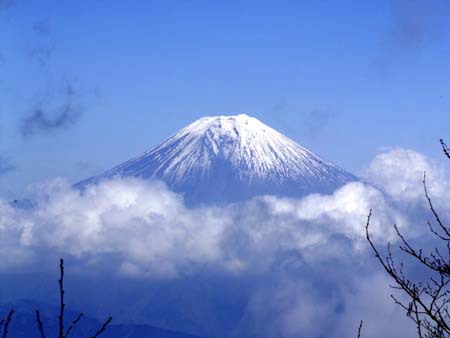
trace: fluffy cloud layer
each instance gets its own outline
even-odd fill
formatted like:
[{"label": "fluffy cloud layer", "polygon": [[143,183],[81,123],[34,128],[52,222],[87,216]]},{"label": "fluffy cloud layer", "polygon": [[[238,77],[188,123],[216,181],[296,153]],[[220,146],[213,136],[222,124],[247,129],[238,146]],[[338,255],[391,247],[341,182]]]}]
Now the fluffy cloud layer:
[{"label": "fluffy cloud layer", "polygon": [[[372,205],[377,211],[372,227],[375,238],[392,239],[392,224],[406,225],[406,221],[398,210],[390,208],[381,192],[367,184],[355,182],[346,185],[331,195],[311,195],[303,199],[289,199],[267,196],[256,198],[247,202],[224,207],[186,208],[180,196],[171,192],[162,182],[146,182],[135,179],[114,179],[89,187],[84,193],[74,189],[63,179],[34,187],[34,200],[38,203],[30,210],[17,210],[5,203],[2,204],[2,224],[3,238],[18,250],[22,248],[28,257],[35,248],[50,248],[82,259],[98,256],[116,255],[121,258],[120,272],[137,274],[145,273],[175,276],[182,269],[207,265],[235,273],[242,271],[267,268],[279,250],[299,250],[307,253],[316,247],[327,243],[332,235],[341,235],[353,240],[355,248],[360,246],[364,235],[364,222]],[[259,263],[262,256],[265,264]]]},{"label": "fluffy cloud layer", "polygon": [[[362,308],[370,313],[370,305],[385,310],[388,298],[373,303],[370,294],[374,292],[385,294],[386,280],[378,273],[365,240],[364,227],[369,209],[375,210],[370,230],[379,244],[396,240],[391,227],[395,223],[406,232],[416,236],[425,230],[412,223],[420,215],[426,220],[422,181],[423,171],[428,172],[430,193],[441,207],[449,183],[442,170],[422,155],[410,150],[396,148],[381,153],[375,157],[365,172],[365,182],[351,182],[329,195],[313,194],[301,199],[262,196],[242,203],[219,207],[188,208],[184,205],[182,197],[172,192],[161,182],[132,179],[115,179],[91,186],[82,192],[72,188],[68,182],[59,179],[32,187],[32,199],[36,204],[31,208],[17,208],[4,201],[0,203],[0,252],[4,258],[0,263],[0,267],[6,271],[15,266],[24,267],[57,255],[69,256],[78,262],[92,267],[105,266],[114,273],[157,279],[172,279],[200,273],[225,274],[237,278],[251,276],[264,276],[252,292],[245,314],[246,320],[236,330],[246,337],[262,337],[267,336],[292,337],[297,336],[322,337],[327,329],[340,334],[350,334],[348,325],[344,328],[342,323],[356,322]],[[365,337],[375,336],[381,332],[373,325],[374,330]],[[315,326],[311,324],[326,321],[327,325]],[[262,323],[256,327],[244,323]],[[373,324],[382,319],[371,318]],[[264,320],[265,316],[272,316],[270,321]],[[330,284],[323,281],[325,276]]]}]

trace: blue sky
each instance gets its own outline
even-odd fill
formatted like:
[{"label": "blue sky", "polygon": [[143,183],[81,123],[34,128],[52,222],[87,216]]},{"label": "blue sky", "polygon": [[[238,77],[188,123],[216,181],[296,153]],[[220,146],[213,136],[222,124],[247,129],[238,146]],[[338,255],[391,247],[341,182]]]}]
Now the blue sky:
[{"label": "blue sky", "polygon": [[[247,113],[258,118],[326,158],[355,173],[362,169],[380,148],[391,146],[411,148],[442,161],[438,141],[441,136],[450,140],[450,63],[447,58],[450,53],[450,7],[440,0],[350,1],[103,1],[60,1],[0,0],[0,151],[3,168],[15,168],[0,176],[0,193],[4,196],[18,196],[28,184],[57,176],[77,180],[112,166],[158,143],[175,131],[203,115]],[[27,129],[27,123],[34,115],[42,122]]]}]

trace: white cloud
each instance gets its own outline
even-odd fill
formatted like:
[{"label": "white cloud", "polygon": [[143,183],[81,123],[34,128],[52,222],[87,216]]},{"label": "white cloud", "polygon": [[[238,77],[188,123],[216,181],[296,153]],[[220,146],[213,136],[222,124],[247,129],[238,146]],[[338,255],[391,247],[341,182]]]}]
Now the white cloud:
[{"label": "white cloud", "polygon": [[35,248],[46,248],[77,257],[81,259],[98,255],[115,255],[121,258],[121,271],[135,274],[139,272],[153,274],[176,275],[179,269],[191,268],[197,265],[210,265],[216,268],[234,272],[268,268],[279,250],[312,250],[316,246],[325,244],[333,234],[341,234],[355,240],[355,246],[360,245],[364,235],[364,225],[370,205],[374,205],[379,211],[374,218],[373,229],[375,235],[382,233],[385,239],[394,222],[401,225],[405,222],[399,213],[388,206],[381,193],[372,187],[361,183],[351,183],[338,190],[332,195],[312,195],[300,200],[264,196],[244,203],[221,207],[208,207],[193,209],[185,207],[180,196],[168,190],[163,183],[155,181],[147,182],[134,179],[115,179],[90,186],[84,193],[74,189],[64,180],[58,179],[32,188],[37,205],[33,209],[21,211],[4,204],[0,226],[9,232],[10,241],[17,240],[16,247],[29,251]]},{"label": "white cloud", "polygon": [[392,224],[396,224],[402,227],[406,225],[406,221],[400,212],[389,206],[381,192],[370,185],[359,182],[352,182],[347,184],[330,195],[313,194],[301,199],[284,199],[267,196],[268,206],[272,211],[273,215],[287,215],[300,222],[312,222],[315,226],[326,225],[332,233],[341,233],[352,239],[358,240],[365,237],[365,231],[364,226],[370,209],[374,209],[374,216],[371,229],[376,237],[381,236],[383,240],[392,240],[394,236],[392,229]]},{"label": "white cloud", "polygon": [[416,202],[423,203],[425,202],[422,182],[425,171],[427,175],[427,185],[431,195],[438,199],[445,197],[449,187],[449,182],[442,168],[436,163],[430,160],[424,155],[412,150],[400,148],[393,148],[379,154],[372,160],[364,175],[367,180],[383,190],[393,198],[398,201],[405,202]]},{"label": "white cloud", "polygon": [[129,272],[137,271],[167,274],[175,274],[177,265],[192,261],[202,263],[216,260],[220,254],[220,236],[225,225],[223,217],[216,217],[214,209],[208,210],[189,210],[184,206],[181,198],[177,194],[170,192],[162,182],[146,182],[135,179],[114,179],[90,187],[82,193],[74,189],[65,181],[57,180],[46,185],[37,187],[38,204],[35,210],[26,215],[24,219],[32,224],[28,242],[42,246],[46,246],[81,258],[85,255],[106,254],[119,254],[123,260],[122,271]]},{"label": "white cloud", "polygon": [[324,255],[315,255],[314,248],[326,245],[334,235],[343,236],[351,240],[353,249],[360,250],[366,248],[364,227],[369,209],[374,209],[371,230],[375,239],[382,242],[396,240],[391,225],[396,224],[402,228],[408,227],[408,215],[403,212],[399,203],[394,206],[389,203],[391,198],[406,204],[423,198],[421,179],[422,171],[428,170],[430,178],[430,189],[436,197],[445,194],[440,184],[447,184],[443,173],[429,162],[424,156],[410,150],[394,149],[376,156],[370,165],[366,177],[368,182],[373,182],[379,189],[375,188],[368,183],[354,182],[347,184],[330,195],[313,194],[301,199],[264,196],[242,203],[220,207],[186,208],[180,195],[171,192],[162,182],[133,179],[114,179],[90,186],[83,193],[71,187],[68,182],[58,179],[31,188],[33,199],[38,204],[31,210],[17,210],[3,202],[0,209],[0,230],[9,235],[3,236],[19,255],[20,251],[28,253],[22,257],[28,257],[34,248],[46,248],[83,259],[97,255],[113,255],[120,258],[119,268],[122,272],[175,275],[182,269],[205,265],[234,272],[268,268],[279,250],[299,250],[317,259]]},{"label": "white cloud", "polygon": [[[356,327],[361,312],[366,311],[376,324],[375,312],[385,308],[391,301],[380,297],[386,293],[386,280],[375,276],[372,267],[377,268],[364,237],[364,227],[369,209],[374,211],[371,227],[372,233],[378,244],[396,240],[391,227],[396,223],[408,235],[421,215],[425,222],[423,190],[421,184],[423,170],[428,172],[430,192],[446,214],[444,199],[449,183],[443,171],[424,156],[413,151],[396,148],[376,156],[366,171],[365,182],[352,182],[329,195],[313,194],[301,199],[262,196],[242,203],[219,207],[187,208],[180,196],[172,192],[161,182],[132,179],[114,179],[91,186],[82,192],[72,188],[68,182],[58,179],[31,188],[35,207],[30,209],[15,209],[5,202],[0,202],[0,253],[4,258],[0,263],[0,269],[7,271],[13,267],[45,261],[45,256],[59,255],[74,257],[79,264],[89,264],[91,268],[109,265],[109,269],[121,274],[154,278],[172,278],[198,273],[223,273],[238,276],[257,275],[272,281],[265,287],[255,286],[246,318],[261,320],[272,314],[272,321],[257,328],[240,327],[242,331],[262,337],[272,334],[282,337],[306,336],[319,337],[327,327],[317,327],[316,323],[325,321],[338,332],[349,334],[345,328]],[[374,337],[382,331],[367,321],[368,337]],[[321,280],[325,275],[330,284],[323,286]],[[375,302],[370,298],[377,294]]]}]

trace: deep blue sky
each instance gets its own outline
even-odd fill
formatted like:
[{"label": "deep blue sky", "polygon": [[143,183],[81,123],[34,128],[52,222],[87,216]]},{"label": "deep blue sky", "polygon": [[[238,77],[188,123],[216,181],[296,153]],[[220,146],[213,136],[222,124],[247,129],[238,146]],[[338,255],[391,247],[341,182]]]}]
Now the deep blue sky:
[{"label": "deep blue sky", "polygon": [[355,173],[362,169],[381,147],[398,146],[414,149],[441,160],[437,139],[450,136],[450,6],[439,0],[351,1],[62,1],[0,0],[0,173],[0,196],[19,196],[27,184],[60,175],[76,180],[110,167],[139,153],[162,140],[183,126],[204,115],[247,113],[258,118],[326,158]]}]

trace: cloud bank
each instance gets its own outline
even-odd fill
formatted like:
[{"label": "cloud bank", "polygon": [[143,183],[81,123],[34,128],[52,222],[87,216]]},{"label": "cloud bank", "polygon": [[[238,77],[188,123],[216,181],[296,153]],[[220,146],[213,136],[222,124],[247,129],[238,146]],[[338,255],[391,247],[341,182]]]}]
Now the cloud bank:
[{"label": "cloud bank", "polygon": [[[56,179],[30,188],[31,199],[36,203],[32,208],[17,208],[6,201],[0,202],[0,252],[5,259],[0,260],[0,270],[7,271],[18,266],[23,268],[60,256],[70,257],[82,266],[109,268],[110,273],[152,280],[175,280],[197,275],[226,276],[237,279],[255,275],[259,279],[252,289],[242,318],[234,329],[237,337],[340,337],[354,333],[359,319],[368,319],[365,337],[378,337],[395,332],[397,338],[412,328],[388,297],[387,280],[374,261],[364,237],[364,226],[369,209],[373,208],[374,216],[371,227],[375,241],[381,245],[396,240],[391,226],[395,223],[408,235],[419,237],[427,230],[424,224],[428,216],[421,183],[423,172],[427,170],[430,194],[447,214],[444,201],[449,181],[440,167],[419,153],[395,147],[378,154],[364,171],[364,182],[351,182],[329,195],[313,194],[301,199],[262,196],[245,202],[221,207],[204,207],[192,209],[186,207],[181,196],[172,192],[161,182],[117,178],[101,182],[82,191],[76,190],[64,179]],[[383,324],[389,320],[397,325],[394,329]]]},{"label": "cloud bank", "polygon": [[81,258],[97,255],[119,254],[122,262],[120,266],[121,272],[176,276],[180,270],[205,265],[233,273],[266,270],[280,250],[298,250],[311,259],[316,259],[314,249],[327,244],[332,236],[339,235],[351,240],[355,250],[359,249],[364,242],[364,223],[370,208],[376,205],[377,212],[372,226],[375,236],[381,240],[394,239],[391,226],[395,223],[402,227],[407,227],[407,221],[398,210],[389,207],[380,191],[366,184],[357,182],[349,183],[331,195],[311,195],[301,200],[266,196],[256,198],[245,203],[222,207],[186,208],[180,196],[172,192],[161,182],[146,182],[135,179],[112,179],[89,187],[83,192],[73,189],[68,182],[60,179],[33,187],[33,199],[38,204],[31,210],[18,210],[4,202],[4,209],[20,230],[18,246],[28,251],[36,247],[49,248]]}]

